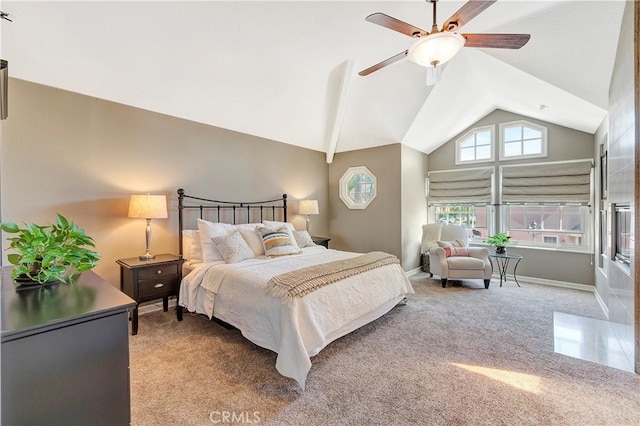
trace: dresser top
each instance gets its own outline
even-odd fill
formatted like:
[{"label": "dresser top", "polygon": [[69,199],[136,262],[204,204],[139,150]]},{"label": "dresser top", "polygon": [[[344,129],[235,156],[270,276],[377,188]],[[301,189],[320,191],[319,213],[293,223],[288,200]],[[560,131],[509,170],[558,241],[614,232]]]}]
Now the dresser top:
[{"label": "dresser top", "polygon": [[1,337],[3,343],[12,340],[33,334],[133,309],[136,305],[135,301],[92,271],[83,272],[77,280],[70,284],[55,284],[42,287],[23,290],[17,290],[11,277],[11,266],[2,268],[1,281]]}]

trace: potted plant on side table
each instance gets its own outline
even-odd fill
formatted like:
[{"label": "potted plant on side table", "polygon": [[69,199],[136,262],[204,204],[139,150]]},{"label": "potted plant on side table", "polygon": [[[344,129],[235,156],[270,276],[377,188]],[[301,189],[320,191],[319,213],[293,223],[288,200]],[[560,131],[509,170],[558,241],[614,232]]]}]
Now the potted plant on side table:
[{"label": "potted plant on side table", "polygon": [[495,252],[498,254],[502,254],[506,253],[506,247],[510,241],[510,237],[505,233],[496,233],[496,234],[489,236],[485,242],[492,246],[495,246]]},{"label": "potted plant on side table", "polygon": [[73,221],[57,213],[55,224],[40,225],[26,222],[22,228],[13,222],[6,222],[0,223],[0,227],[5,233],[17,235],[6,238],[10,243],[9,250],[16,251],[7,256],[8,261],[15,266],[12,271],[12,277],[18,285],[40,285],[58,282],[67,283],[80,273],[92,269],[100,258],[99,254],[93,250],[95,246],[93,239]]}]

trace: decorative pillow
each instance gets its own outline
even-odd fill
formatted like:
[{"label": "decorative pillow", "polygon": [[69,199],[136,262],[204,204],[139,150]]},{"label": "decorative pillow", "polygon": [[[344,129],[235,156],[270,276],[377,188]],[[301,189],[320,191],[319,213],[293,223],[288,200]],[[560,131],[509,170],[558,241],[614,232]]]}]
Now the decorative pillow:
[{"label": "decorative pillow", "polygon": [[294,225],[288,222],[276,221],[271,221],[265,220],[262,222],[267,228],[276,229],[283,227],[287,227],[291,232],[295,231]]},{"label": "decorative pillow", "polygon": [[465,247],[464,241],[460,240],[454,240],[452,241],[437,241],[437,245],[440,247]]},{"label": "decorative pillow", "polygon": [[251,249],[255,256],[260,256],[265,254],[261,236],[256,233],[256,226],[264,226],[261,224],[239,224],[241,225],[236,225],[238,230],[248,245]]},{"label": "decorative pillow", "polygon": [[270,257],[295,254],[299,254],[300,250],[291,236],[291,235],[286,227],[282,227],[275,230],[267,227],[261,227],[256,229],[256,231],[261,237],[265,253],[265,255]]},{"label": "decorative pillow", "polygon": [[220,223],[216,223],[198,219],[197,222],[199,233],[202,255],[202,262],[210,262],[218,260],[224,260],[221,254],[213,243],[212,238],[226,235],[231,233],[236,230],[235,225]]},{"label": "decorative pillow", "polygon": [[465,247],[455,247],[451,246],[453,247],[444,247],[445,255],[446,257],[459,256],[468,256],[468,249]]},{"label": "decorative pillow", "polygon": [[294,231],[293,235],[298,246],[298,247],[302,248],[304,247],[315,246],[315,244],[312,239],[312,238],[306,229],[305,231]]},{"label": "decorative pillow", "polygon": [[298,246],[295,236],[296,231],[292,223],[287,222],[275,221],[263,221],[264,226],[271,229],[279,229],[283,228],[287,230],[298,252],[300,251],[300,246]]},{"label": "decorative pillow", "polygon": [[228,263],[236,263],[249,258],[253,258],[254,254],[250,247],[247,244],[239,231],[235,231],[227,235],[212,238],[213,243],[223,258]]}]

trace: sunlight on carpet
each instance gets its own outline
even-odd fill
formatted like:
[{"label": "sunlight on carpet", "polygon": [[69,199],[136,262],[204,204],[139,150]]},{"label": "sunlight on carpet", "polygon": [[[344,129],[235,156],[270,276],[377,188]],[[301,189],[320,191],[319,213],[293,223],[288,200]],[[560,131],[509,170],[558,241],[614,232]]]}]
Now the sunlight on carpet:
[{"label": "sunlight on carpet", "polygon": [[456,363],[451,363],[451,365],[482,375],[489,378],[509,385],[517,389],[536,394],[540,394],[540,378],[537,376],[492,368],[483,367]]}]

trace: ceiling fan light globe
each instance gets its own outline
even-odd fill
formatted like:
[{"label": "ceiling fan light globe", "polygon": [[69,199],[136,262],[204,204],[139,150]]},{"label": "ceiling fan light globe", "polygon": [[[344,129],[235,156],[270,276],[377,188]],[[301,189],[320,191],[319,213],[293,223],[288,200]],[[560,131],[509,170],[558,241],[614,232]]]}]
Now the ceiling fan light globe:
[{"label": "ceiling fan light globe", "polygon": [[408,50],[408,58],[413,62],[426,67],[438,65],[442,65],[455,56],[464,45],[466,41],[464,37],[458,34],[450,32],[440,32],[419,38]]}]

